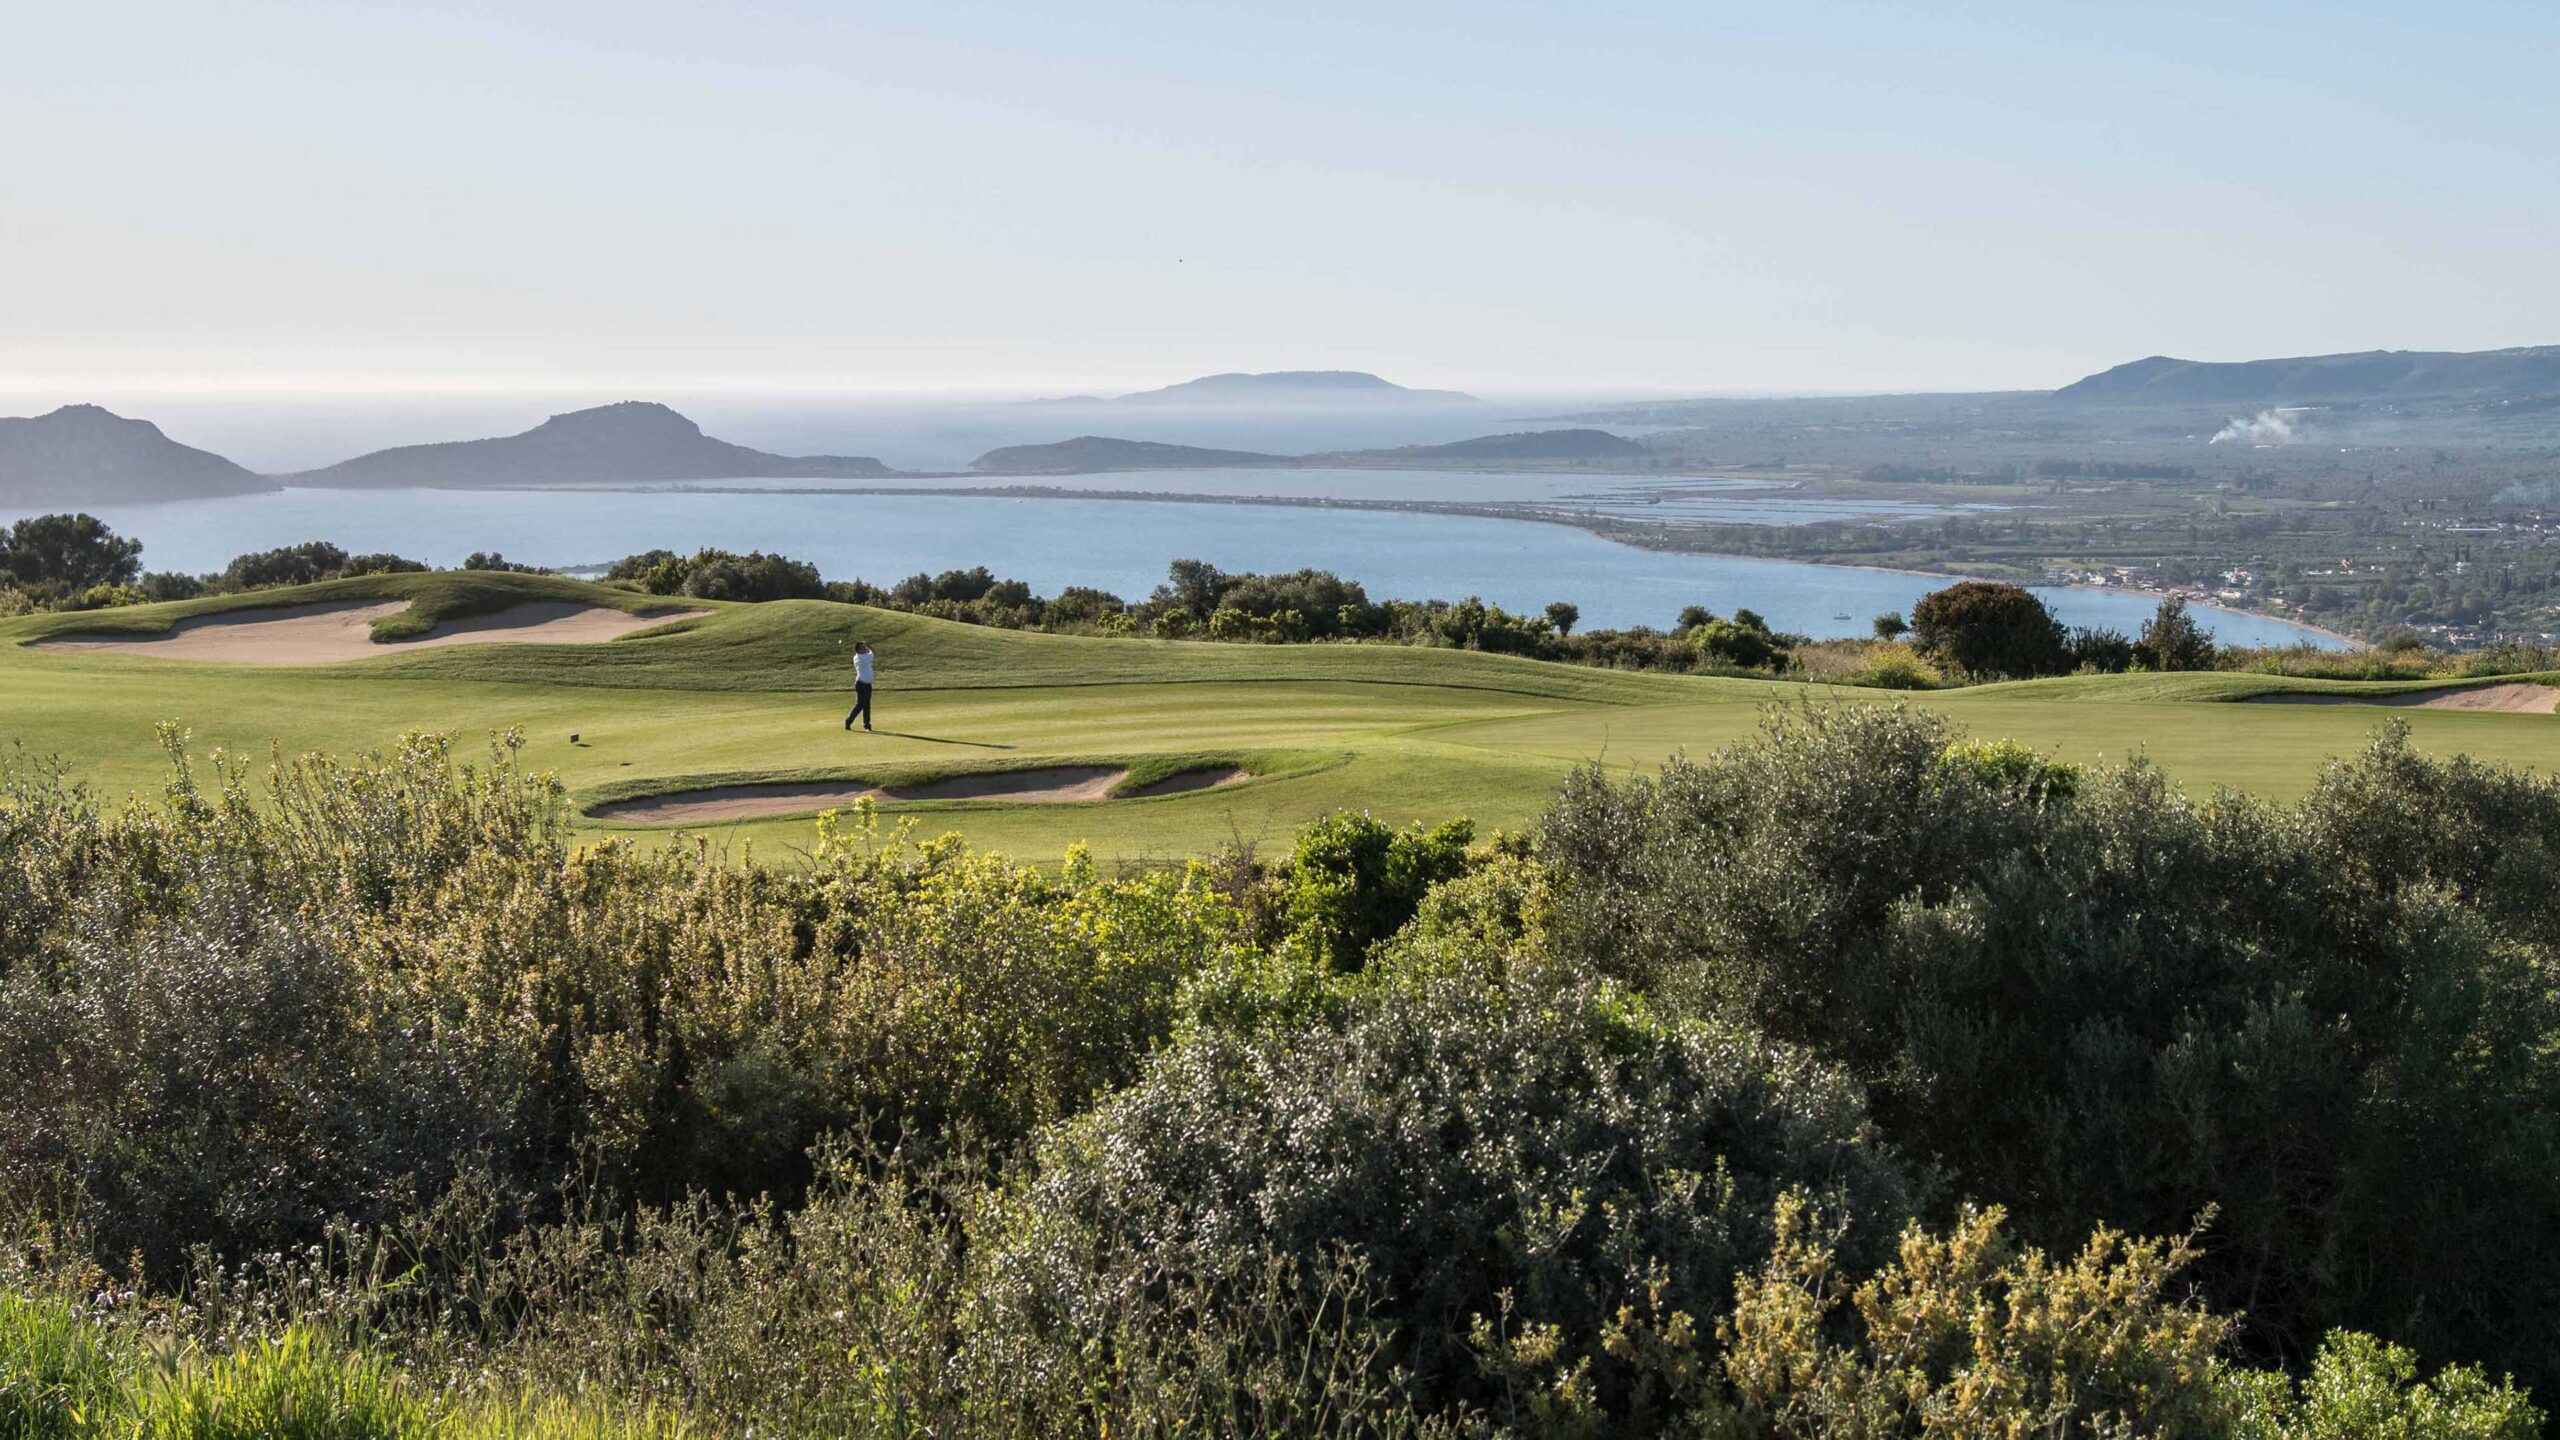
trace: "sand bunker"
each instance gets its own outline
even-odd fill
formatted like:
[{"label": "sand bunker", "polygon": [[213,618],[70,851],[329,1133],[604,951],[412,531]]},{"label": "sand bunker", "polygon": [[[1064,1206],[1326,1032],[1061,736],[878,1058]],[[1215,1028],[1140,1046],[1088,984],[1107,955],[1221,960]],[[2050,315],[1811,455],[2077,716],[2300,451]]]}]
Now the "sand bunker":
[{"label": "sand bunker", "polygon": [[1188,793],[1236,784],[1251,778],[1250,772],[1235,766],[1214,766],[1183,771],[1132,789],[1125,793],[1129,799]]},{"label": "sand bunker", "polygon": [[497,613],[447,621],[423,638],[380,644],[371,639],[371,622],[407,609],[408,601],[355,601],[239,610],[177,621],[165,634],[151,636],[75,634],[47,638],[34,643],[48,649],[135,653],[164,658],[267,665],[313,665],[374,658],[412,649],[468,644],[599,644],[641,630],[709,613],[697,610],[642,615],[611,608],[563,602],[527,602]]},{"label": "sand bunker", "polygon": [[855,782],[816,782],[715,787],[598,805],[587,813],[596,818],[665,825],[688,825],[793,815],[846,806],[865,797],[884,802],[973,799],[1020,803],[1071,803],[1103,800],[1127,771],[1108,766],[1061,766],[1035,769],[979,773],[901,785],[871,786]]},{"label": "sand bunker", "polygon": [[2281,692],[2247,697],[2250,702],[2265,703],[2329,705],[2361,705],[2494,712],[2551,714],[2560,709],[2560,687],[2533,682],[2514,682],[2469,687],[2412,691],[2378,695],[2364,695],[2330,692]]},{"label": "sand bunker", "polygon": [[[1128,773],[1124,768],[1087,765],[976,773],[901,785],[873,786],[857,782],[803,782],[712,787],[597,805],[588,811],[590,817],[657,825],[695,825],[798,815],[848,806],[863,798],[889,803],[935,800],[979,800],[1040,804],[1104,801]],[[1188,793],[1239,783],[1252,775],[1238,766],[1212,766],[1183,771],[1125,792],[1124,799]]]}]

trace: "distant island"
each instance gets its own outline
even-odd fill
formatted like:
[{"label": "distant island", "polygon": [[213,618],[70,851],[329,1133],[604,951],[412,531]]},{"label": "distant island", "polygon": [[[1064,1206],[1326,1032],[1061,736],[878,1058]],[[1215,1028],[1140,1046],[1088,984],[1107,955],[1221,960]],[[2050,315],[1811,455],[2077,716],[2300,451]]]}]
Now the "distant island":
[{"label": "distant island", "polygon": [[1374,463],[1385,461],[1441,462],[1446,461],[1577,461],[1642,457],[1651,453],[1647,445],[1596,428],[1570,428],[1483,436],[1448,443],[1345,452],[1329,458]]},{"label": "distant island", "polygon": [[1211,467],[1339,465],[1370,468],[1455,462],[1595,460],[1643,456],[1651,452],[1643,444],[1596,429],[1564,429],[1485,436],[1444,444],[1293,455],[1218,449],[1091,435],[1048,444],[1009,446],[989,451],[971,462],[970,469],[983,473],[1023,475]]},{"label": "distant island", "polygon": [[1156,389],[1108,398],[1078,395],[1056,403],[1085,403],[1101,405],[1166,405],[1298,408],[1352,408],[1374,406],[1470,406],[1480,403],[1474,396],[1454,391],[1415,389],[1401,386],[1366,371],[1284,371],[1261,373],[1230,372],[1210,375]]},{"label": "distant island", "polygon": [[152,422],[122,417],[93,404],[73,404],[36,417],[0,418],[0,506],[142,503],[239,495],[276,490],[276,483],[216,454],[172,441]]},{"label": "distant island", "polygon": [[1001,447],[984,453],[970,463],[971,470],[999,474],[1027,474],[1096,471],[1289,464],[1295,457],[1089,435],[1052,443]]},{"label": "distant island", "polygon": [[533,429],[514,436],[391,448],[288,477],[297,485],[352,488],[519,487],[569,483],[655,482],[736,478],[874,478],[897,473],[876,458],[855,456],[783,457],[707,437],[694,421],[659,403],[628,401],[554,416]]},{"label": "distant island", "polygon": [[2052,392],[2056,401],[2093,404],[2258,406],[2279,403],[2469,397],[2536,397],[2560,394],[2560,346],[2538,346],[2479,352],[2378,351],[2233,362],[2202,362],[2157,355],[2113,367]]}]

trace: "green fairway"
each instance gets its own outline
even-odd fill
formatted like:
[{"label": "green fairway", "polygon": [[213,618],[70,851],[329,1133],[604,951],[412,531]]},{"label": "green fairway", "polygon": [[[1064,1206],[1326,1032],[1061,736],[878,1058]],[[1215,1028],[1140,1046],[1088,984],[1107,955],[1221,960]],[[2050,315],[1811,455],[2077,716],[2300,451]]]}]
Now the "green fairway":
[{"label": "green fairway", "polygon": [[[1771,701],[1897,703],[1893,695],[1778,682],[1620,673],[1463,652],[1357,645],[1262,646],[1095,639],[1009,632],[825,602],[711,607],[713,614],[600,645],[461,645],[309,667],[251,666],[48,649],[25,642],[67,631],[149,631],[194,614],[316,599],[421,599],[447,617],[492,611],[515,599],[579,600],[635,609],[645,599],[552,576],[391,576],[173,606],[27,618],[0,625],[0,733],[113,796],[156,787],[167,773],[152,731],[164,719],[187,727],[197,752],[352,751],[381,746],[406,729],[478,735],[521,728],[534,766],[556,771],[582,802],[747,780],[834,779],[891,782],[971,770],[1078,761],[1132,765],[1149,774],[1194,763],[1242,764],[1258,777],[1242,785],[1181,795],[1065,805],[944,802],[907,806],[923,824],[1028,858],[1050,858],[1081,838],[1107,863],[1191,856],[1238,836],[1273,844],[1322,811],[1357,806],[1398,821],[1469,815],[1488,828],[1526,824],[1576,762],[1651,765],[1676,752],[1704,753],[1750,730]],[[2259,690],[2340,687],[2239,675],[2086,677],[1911,696],[1980,735],[2014,737],[2071,760],[2148,754],[2193,790],[2228,784],[2279,797],[2301,792],[2324,759],[2354,749],[2390,715],[2408,719],[2421,747],[2545,768],[2560,754],[2560,722],[2548,715],[2228,703]],[[870,639],[882,652],[878,734],[842,732],[852,638]],[[720,841],[788,851],[813,833],[806,816],[716,826]],[[595,821],[592,833],[663,834]]]}]

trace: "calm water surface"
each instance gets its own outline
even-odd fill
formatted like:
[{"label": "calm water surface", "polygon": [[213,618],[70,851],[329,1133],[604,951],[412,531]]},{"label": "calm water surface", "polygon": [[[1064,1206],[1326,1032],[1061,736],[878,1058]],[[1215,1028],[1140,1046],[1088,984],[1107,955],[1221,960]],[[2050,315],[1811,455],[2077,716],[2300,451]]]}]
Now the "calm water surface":
[{"label": "calm water surface", "polygon": [[[1683,605],[1756,609],[1778,628],[1824,637],[1863,635],[1876,613],[1903,610],[1946,579],[1786,561],[1662,553],[1624,546],[1563,525],[1430,514],[1208,503],[925,495],[287,490],[264,495],[99,510],[117,532],[143,540],[147,569],[206,572],[244,552],[314,539],[451,566],[475,550],[554,567],[598,564],[652,548],[772,550],[815,563],[825,577],[889,583],[912,573],[983,564],[1047,594],[1069,585],[1098,586],[1135,600],[1148,594],[1175,557],[1198,557],[1230,570],[1330,569],[1364,584],[1374,597],[1480,598],[1518,611],[1569,600],[1589,627],[1667,626]],[[2154,603],[2138,597],[2056,589],[2044,596],[2064,623],[2136,630]],[[2198,616],[2223,641],[2249,644],[2336,643],[2279,620],[2203,609]],[[1500,476],[1547,485],[1625,481],[1625,477]],[[1379,472],[1357,472],[1368,496],[1379,496]],[[1434,487],[1474,479],[1435,472],[1424,478]],[[1081,477],[1123,489],[1131,476]]]},{"label": "calm water surface", "polygon": [[[1651,477],[1609,473],[1215,467],[1066,475],[979,475],[899,476],[829,482],[738,478],[655,487],[667,491],[837,490],[846,491],[1032,488],[1058,492],[1105,492],[1245,498],[1272,497],[1523,505],[1564,516],[1599,515],[1641,523],[1711,522],[1783,525],[1850,519],[1910,519],[2003,507],[1810,498],[1764,479],[1699,476]],[[629,487],[600,485],[587,488],[624,490]]]}]

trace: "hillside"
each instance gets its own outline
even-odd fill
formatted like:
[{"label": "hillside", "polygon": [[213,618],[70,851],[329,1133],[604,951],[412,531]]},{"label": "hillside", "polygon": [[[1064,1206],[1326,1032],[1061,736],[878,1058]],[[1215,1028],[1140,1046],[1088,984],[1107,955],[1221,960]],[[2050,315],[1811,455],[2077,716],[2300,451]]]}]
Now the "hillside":
[{"label": "hillside", "polygon": [[1478,403],[1472,396],[1452,391],[1410,389],[1363,371],[1286,371],[1262,373],[1220,373],[1152,390],[1121,396],[1106,403],[1151,405],[1280,406],[1288,407],[1398,405],[1469,405]]},{"label": "hillside", "polygon": [[298,484],[325,487],[488,487],[733,478],[871,478],[895,473],[875,458],[834,456],[783,457],[707,437],[696,423],[662,404],[623,402],[551,417],[535,428],[514,436],[391,448],[290,477]]},{"label": "hillside", "polygon": [[2235,362],[2204,362],[2154,356],[2120,365],[2057,390],[2052,398],[2067,403],[2125,405],[2191,404],[2248,405],[2313,401],[2350,401],[2458,397],[2518,397],[2560,394],[2560,345],[2477,352],[2380,351]]},{"label": "hillside", "polygon": [[36,417],[0,418],[0,506],[108,504],[181,500],[272,491],[276,484],[219,455],[172,441],[152,422],[121,417],[95,405],[75,404]]},{"label": "hillside", "polygon": [[970,462],[970,469],[988,473],[1027,474],[1196,467],[1266,465],[1286,462],[1290,458],[1270,454],[1088,435],[1054,443],[1003,447],[986,452]]},{"label": "hillside", "polygon": [[1487,435],[1443,444],[1403,446],[1391,449],[1350,452],[1332,458],[1368,462],[1519,461],[1596,460],[1641,457],[1651,453],[1647,446],[1600,429],[1578,428]]}]

